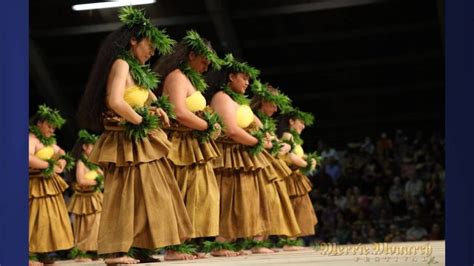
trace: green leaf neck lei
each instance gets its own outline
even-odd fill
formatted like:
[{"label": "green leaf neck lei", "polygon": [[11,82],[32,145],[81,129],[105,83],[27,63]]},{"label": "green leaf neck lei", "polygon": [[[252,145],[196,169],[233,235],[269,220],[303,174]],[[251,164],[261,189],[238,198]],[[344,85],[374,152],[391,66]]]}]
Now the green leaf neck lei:
[{"label": "green leaf neck lei", "polygon": [[90,171],[96,170],[100,167],[99,166],[89,161],[87,157],[83,154],[81,154],[80,159]]},{"label": "green leaf neck lei", "polygon": [[266,132],[268,132],[274,134],[276,130],[276,124],[275,119],[274,119],[263,112],[261,111],[257,111],[256,113],[257,117],[261,120],[263,127],[262,129]]},{"label": "green leaf neck lei", "polygon": [[296,131],[297,130],[291,129],[290,128],[290,133],[293,137],[293,142],[298,145],[302,145],[303,143],[303,141],[301,137]]},{"label": "green leaf neck lei", "polygon": [[47,137],[43,135],[37,126],[30,126],[29,128],[29,132],[36,136],[39,140],[45,147],[50,146],[56,143],[56,139],[55,139],[54,135],[50,137]]},{"label": "green leaf neck lei", "polygon": [[208,86],[202,74],[193,69],[187,64],[182,64],[179,68],[183,74],[187,77],[194,88],[198,91],[202,93],[203,93],[207,90]]},{"label": "green leaf neck lei", "polygon": [[130,73],[133,79],[137,84],[139,86],[148,90],[153,90],[158,87],[159,82],[159,78],[157,74],[153,72],[148,64],[144,65],[140,64],[136,58],[129,52],[122,52],[119,57],[128,63]]},{"label": "green leaf neck lei", "polygon": [[223,92],[224,92],[230,96],[234,101],[240,105],[249,105],[250,101],[246,96],[247,95],[237,93],[231,89],[228,85],[223,85],[221,88]]}]

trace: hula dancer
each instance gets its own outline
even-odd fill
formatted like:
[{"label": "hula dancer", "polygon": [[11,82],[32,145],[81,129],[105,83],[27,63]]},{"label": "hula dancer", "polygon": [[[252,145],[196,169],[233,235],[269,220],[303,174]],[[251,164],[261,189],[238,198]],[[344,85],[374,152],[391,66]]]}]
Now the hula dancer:
[{"label": "hula dancer", "polygon": [[[281,139],[292,146],[291,152],[286,155],[285,159],[293,171],[291,175],[285,179],[286,185],[301,232],[289,239],[281,241],[287,246],[286,250],[294,250],[297,244],[296,237],[301,236],[309,236],[315,234],[315,227],[318,221],[308,193],[312,190],[312,185],[309,179],[303,172],[311,171],[315,169],[317,162],[314,154],[305,154],[302,147],[303,142],[300,135],[306,126],[311,126],[314,122],[314,118],[312,114],[301,111],[297,108],[291,108],[285,111],[286,114],[281,115],[279,118],[278,132]],[[290,246],[294,246],[292,249]]]},{"label": "hula dancer", "polygon": [[[236,60],[229,53],[225,58],[224,68],[216,74],[215,87],[221,89],[212,97],[211,106],[223,120],[225,136],[218,139],[217,143],[222,155],[213,163],[220,190],[220,219],[219,236],[216,240],[221,244],[215,247],[211,254],[215,256],[234,256],[239,255],[228,246],[223,244],[231,242],[238,238],[247,238],[262,237],[269,233],[271,212],[269,204],[266,200],[266,193],[267,175],[274,176],[274,173],[268,173],[267,169],[271,164],[262,153],[263,149],[271,147],[271,142],[258,128],[254,121],[255,117],[249,105],[249,101],[244,95],[251,79],[258,77],[259,71],[245,63]],[[266,248],[261,246],[260,250],[264,252]]]},{"label": "hula dancer", "polygon": [[[154,69],[164,80],[159,90],[173,105],[172,109],[176,116],[171,121],[171,127],[167,129],[172,147],[167,157],[170,161],[189,215],[193,229],[191,237],[195,239],[193,243],[198,244],[197,257],[204,257],[205,253],[200,252],[202,247],[202,241],[204,237],[216,237],[219,233],[219,190],[212,166],[213,160],[220,156],[219,150],[214,141],[220,133],[221,129],[218,117],[207,104],[203,94],[208,87],[202,74],[207,71],[209,64],[215,69],[220,69],[221,61],[213,50],[209,42],[201,38],[196,31],[188,31],[186,35],[176,46],[172,54],[161,57],[157,62]],[[195,251],[191,248],[174,247],[168,247],[172,249]]]},{"label": "hula dancer", "polygon": [[276,136],[276,122],[271,116],[279,110],[287,110],[290,106],[291,100],[285,95],[268,84],[262,84],[259,80],[255,80],[250,88],[253,94],[251,105],[257,116],[261,128],[268,135],[272,142],[272,147],[266,151],[272,155],[268,159],[271,163],[277,175],[272,177],[266,185],[268,195],[266,200],[270,203],[271,211],[270,223],[271,227],[267,235],[284,236],[291,236],[298,235],[300,231],[294,212],[286,187],[284,179],[291,175],[292,171],[283,160],[278,157],[283,155],[289,152],[291,148],[289,144],[281,142]]},{"label": "hula dancer", "polygon": [[79,262],[90,261],[97,258],[97,242],[100,218],[102,210],[103,188],[104,177],[103,172],[98,165],[94,164],[89,161],[89,157],[96,141],[98,137],[90,133],[83,129],[79,131],[77,141],[71,152],[73,157],[76,161],[75,170],[67,173],[72,175],[74,192],[68,205],[68,211],[74,215],[73,224],[73,228],[75,239],[75,249],[71,252],[73,257]]},{"label": "hula dancer", "polygon": [[59,174],[72,167],[73,162],[69,156],[57,145],[54,135],[56,128],[61,128],[65,121],[60,115],[58,111],[52,109],[45,105],[40,105],[37,112],[31,119],[29,131],[29,251],[32,256],[30,259],[30,265],[41,265],[31,261],[38,260],[46,264],[54,263],[53,259],[48,254],[60,250],[66,250],[73,247],[73,235],[65,202],[62,194],[68,186]]},{"label": "hula dancer", "polygon": [[[81,126],[95,131],[102,132],[89,158],[90,162],[101,165],[105,176],[103,208],[98,236],[98,254],[106,254],[105,264],[132,264],[142,262],[155,262],[159,260],[152,256],[155,249],[171,245],[179,245],[192,235],[192,228],[178,186],[167,158],[171,143],[159,125],[166,126],[170,123],[164,109],[150,106],[151,102],[158,100],[152,92],[157,87],[158,78],[145,63],[151,58],[156,48],[160,54],[171,53],[174,42],[166,33],[153,26],[140,10],[129,7],[120,9],[120,19],[125,25],[110,34],[102,45],[90,76],[80,107]],[[167,252],[165,259],[181,258],[193,259],[174,252]]]}]

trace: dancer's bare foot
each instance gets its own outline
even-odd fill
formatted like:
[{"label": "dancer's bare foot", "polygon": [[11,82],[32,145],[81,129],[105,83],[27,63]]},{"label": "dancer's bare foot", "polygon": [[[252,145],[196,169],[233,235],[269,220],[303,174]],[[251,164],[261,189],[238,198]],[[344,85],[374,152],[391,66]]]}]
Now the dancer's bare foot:
[{"label": "dancer's bare foot", "polygon": [[271,250],[275,252],[275,253],[280,252],[280,249],[273,247],[275,248],[271,248]]},{"label": "dancer's bare foot", "polygon": [[238,256],[238,253],[227,249],[218,249],[211,251],[210,255],[217,257],[231,257]]},{"label": "dancer's bare foot", "polygon": [[195,258],[195,256],[191,254],[189,254],[178,252],[172,250],[168,250],[165,254],[164,259],[165,261],[184,260],[194,260]]},{"label": "dancer's bare foot", "polygon": [[245,250],[243,249],[238,252],[238,256],[241,256],[250,255],[253,253],[249,250]]},{"label": "dancer's bare foot", "polygon": [[121,256],[123,257],[107,258],[104,261],[105,264],[109,265],[126,264],[136,264],[140,263],[140,261],[135,259],[128,256]]},{"label": "dancer's bare foot", "polygon": [[256,248],[252,248],[251,250],[253,254],[268,254],[275,253],[274,251],[268,248],[262,247],[254,247]]},{"label": "dancer's bare foot", "polygon": [[90,262],[93,260],[90,258],[77,258],[76,257],[75,262]]},{"label": "dancer's bare foot", "polygon": [[207,258],[206,253],[202,252],[194,252],[193,255],[194,255],[196,259],[202,259]]},{"label": "dancer's bare foot", "polygon": [[284,251],[300,251],[305,249],[305,247],[299,246],[292,246],[284,245],[283,248]]},{"label": "dancer's bare foot", "polygon": [[38,261],[29,260],[29,265],[27,266],[43,266],[43,263],[42,263]]}]

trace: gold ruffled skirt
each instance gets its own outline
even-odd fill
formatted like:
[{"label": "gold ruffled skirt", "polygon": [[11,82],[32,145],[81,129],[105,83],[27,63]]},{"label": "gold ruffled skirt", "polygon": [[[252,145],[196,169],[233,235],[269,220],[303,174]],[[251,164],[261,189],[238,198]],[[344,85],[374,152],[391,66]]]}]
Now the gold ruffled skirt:
[{"label": "gold ruffled skirt", "polygon": [[219,139],[217,143],[221,152],[222,156],[217,158],[214,162],[214,167],[216,176],[220,190],[220,218],[219,235],[225,238],[254,237],[255,236],[267,235],[270,231],[271,207],[267,199],[267,188],[269,177],[265,175],[270,164],[266,157],[261,154],[254,156],[249,154],[246,146],[224,139]]},{"label": "gold ruffled skirt", "polygon": [[68,211],[74,215],[73,226],[73,230],[75,238],[75,246],[82,251],[97,251],[97,247],[98,233],[102,208],[102,204],[103,196],[101,192],[99,192],[88,190],[76,189],[68,205]]},{"label": "gold ruffled skirt", "polygon": [[300,234],[294,236],[307,236],[315,234],[315,227],[318,222],[316,214],[312,203],[308,193],[312,190],[312,185],[310,181],[307,176],[303,175],[299,170],[295,170],[290,176],[284,179],[286,184],[288,193],[294,210],[295,215],[299,225],[301,231]]},{"label": "gold ruffled skirt", "polygon": [[95,145],[89,160],[102,166],[105,177],[103,207],[98,236],[98,253],[103,254],[121,252],[128,252],[131,247],[154,249],[166,246],[179,244],[192,235],[192,227],[169,162],[166,157],[170,147],[170,143],[167,139],[166,134],[160,129],[151,131],[146,138],[139,140],[131,140],[126,137],[122,128],[114,126],[106,128]]},{"label": "gold ruffled skirt", "polygon": [[192,238],[217,236],[219,233],[219,189],[213,169],[213,160],[221,155],[214,141],[202,143],[193,135],[191,129],[182,126],[178,128],[172,128],[168,130],[168,135],[171,141],[172,148],[168,154],[168,158],[172,163],[172,168],[185,203],[186,207],[193,229]]},{"label": "gold ruffled skirt", "polygon": [[67,210],[62,193],[68,186],[66,182],[58,175],[56,174],[49,178],[42,177],[39,170],[34,170],[30,169],[29,178],[29,253],[43,253],[69,249],[73,247],[73,243],[74,239]]},{"label": "gold ruffled skirt", "polygon": [[284,178],[289,176],[292,172],[283,160],[274,157],[265,152],[271,157],[268,157],[272,167],[277,176],[273,177],[270,177],[265,186],[266,190],[266,200],[270,207],[270,229],[268,233],[270,235],[276,235],[291,236],[298,235],[300,232],[299,226],[294,213],[293,207],[288,194]]}]

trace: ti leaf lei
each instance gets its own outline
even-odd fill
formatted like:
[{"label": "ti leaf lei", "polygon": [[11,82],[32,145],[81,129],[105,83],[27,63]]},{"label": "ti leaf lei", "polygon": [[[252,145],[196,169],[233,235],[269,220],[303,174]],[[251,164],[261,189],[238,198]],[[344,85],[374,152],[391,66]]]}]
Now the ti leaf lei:
[{"label": "ti leaf lei", "polygon": [[261,111],[257,111],[256,114],[257,116],[261,121],[263,125],[262,131],[266,132],[273,134],[276,130],[276,124],[275,120],[271,117],[267,115]]},{"label": "ti leaf lei", "polygon": [[165,95],[163,95],[151,103],[151,106],[154,106],[162,109],[166,112],[169,117],[169,118],[176,119],[176,115],[174,112],[174,105],[169,101],[169,97]]},{"label": "ti leaf lei", "polygon": [[85,165],[88,169],[92,171],[92,170],[96,170],[100,168],[99,167],[98,165],[93,163],[89,161],[87,157],[82,154],[80,157],[80,159]]},{"label": "ti leaf lei", "polygon": [[202,74],[193,69],[187,64],[182,64],[179,69],[183,72],[183,73],[189,80],[194,88],[198,91],[202,93],[203,93],[207,90],[208,86]]},{"label": "ti leaf lei", "polygon": [[140,124],[136,125],[127,121],[121,123],[125,130],[125,135],[130,139],[136,141],[147,137],[148,133],[152,130],[158,128],[159,124],[159,119],[157,116],[150,114],[150,113],[147,107],[139,107],[134,109],[142,118],[142,122]]},{"label": "ti leaf lei", "polygon": [[139,63],[137,59],[129,52],[122,52],[119,57],[124,60],[128,63],[131,75],[134,80],[137,84],[139,86],[146,89],[150,90],[154,90],[158,86],[159,82],[159,78],[157,74],[153,72],[148,64],[144,65]]},{"label": "ti leaf lei", "polygon": [[228,85],[224,85],[221,87],[222,91],[223,91],[231,97],[234,101],[240,105],[249,105],[250,101],[246,96],[247,95],[237,93],[231,89]]},{"label": "ti leaf lei", "polygon": [[41,132],[37,126],[30,126],[29,128],[29,132],[36,136],[43,145],[47,147],[48,146],[50,146],[56,143],[56,139],[55,139],[54,135],[49,137],[44,136]]},{"label": "ti leaf lei", "polygon": [[315,160],[317,164],[316,168],[320,165],[321,159],[321,158],[315,150],[314,152],[306,154],[306,156],[305,161],[307,162],[307,166],[303,168],[301,168],[302,173],[305,175],[312,175],[315,171],[316,169],[312,167],[312,160]]},{"label": "ti leaf lei", "polygon": [[258,140],[258,142],[256,145],[248,147],[248,152],[252,155],[256,155],[263,151],[264,149],[265,133],[261,130],[257,130],[250,133],[250,134]]},{"label": "ti leaf lei", "polygon": [[219,116],[215,113],[209,109],[204,111],[200,117],[202,119],[206,121],[208,125],[208,127],[206,130],[202,131],[197,130],[193,130],[193,134],[198,138],[201,143],[208,142],[208,141],[216,139],[218,137],[216,134],[217,131],[216,124],[220,124],[219,125],[222,130],[223,126],[223,123]]},{"label": "ti leaf lei", "polygon": [[294,143],[298,145],[302,145],[303,143],[303,141],[300,135],[300,134],[297,133],[296,130],[292,129],[290,129],[290,132],[293,137],[293,139]]}]

